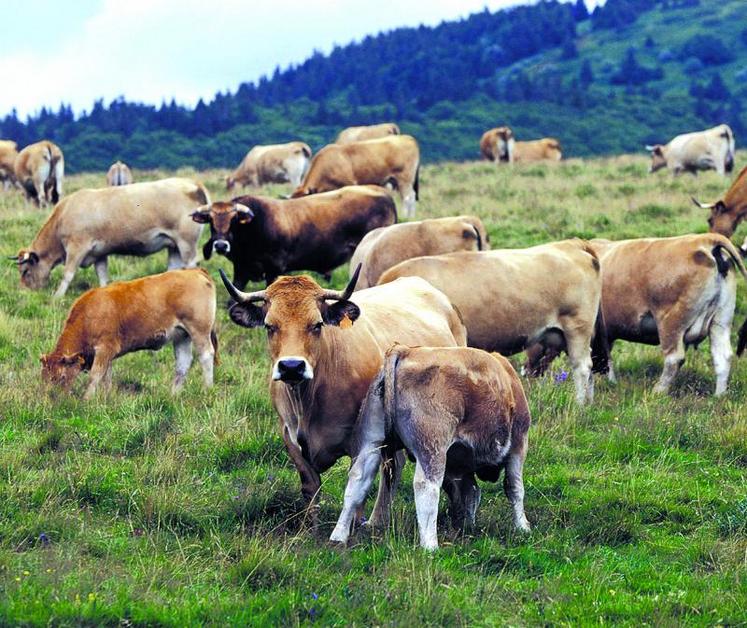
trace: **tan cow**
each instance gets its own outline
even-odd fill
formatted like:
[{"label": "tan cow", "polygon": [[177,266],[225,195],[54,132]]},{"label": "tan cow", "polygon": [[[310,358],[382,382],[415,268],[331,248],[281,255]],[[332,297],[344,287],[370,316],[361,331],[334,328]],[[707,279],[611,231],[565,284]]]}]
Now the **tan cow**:
[{"label": "tan cow", "polygon": [[316,154],[302,183],[293,194],[293,198],[332,190],[348,185],[366,184],[391,185],[398,190],[404,203],[405,216],[413,217],[415,212],[415,203],[418,198],[418,179],[420,156],[417,141],[410,135],[399,135],[380,139],[370,140],[341,145],[331,144],[324,147]]},{"label": "tan cow", "polygon": [[428,255],[435,255],[465,250],[469,251],[489,249],[487,232],[481,220],[474,216],[457,216],[404,223],[376,229],[369,232],[361,241],[351,259],[350,268],[351,274],[358,265],[362,264],[362,271],[356,289],[363,289],[376,285],[382,273],[386,270],[407,259]]},{"label": "tan cow", "polygon": [[378,124],[365,126],[357,126],[349,127],[340,132],[336,140],[335,144],[348,144],[348,143],[382,138],[392,135],[400,135],[401,131],[397,124],[393,123],[382,123]]},{"label": "tan cow", "polygon": [[246,155],[236,170],[226,178],[226,189],[230,191],[238,184],[243,187],[250,186],[258,187],[270,183],[284,183],[289,182],[294,188],[298,186],[308,169],[312,152],[310,147],[302,142],[297,141],[284,144],[254,146]]},{"label": "tan cow", "polygon": [[[412,345],[464,346],[466,338],[459,314],[443,294],[421,279],[409,278],[359,292],[351,299],[357,276],[353,278],[343,292],[323,289],[308,276],[283,276],[265,290],[248,294],[238,291],[220,269],[221,276],[230,294],[237,302],[230,310],[231,319],[241,327],[265,327],[272,366],[270,396],[280,419],[280,427],[287,450],[300,475],[303,495],[309,503],[315,502],[321,485],[319,476],[341,457],[352,453],[351,437],[361,405],[371,382],[381,367],[386,350],[396,341]],[[392,486],[396,479],[397,466],[386,452],[381,452],[388,466],[371,519],[373,526],[387,522]]]},{"label": "tan cow", "polygon": [[710,210],[708,221],[710,232],[720,234],[730,238],[736,230],[740,222],[747,217],[747,167],[744,167],[736,178],[722,199],[712,203],[702,203],[693,198],[693,202],[701,208]]},{"label": "tan cow", "polygon": [[50,141],[44,140],[27,146],[20,151],[15,161],[14,170],[16,179],[25,191],[27,199],[32,201],[38,206],[57,203],[63,194],[64,167],[64,157],[61,149]]},{"label": "tan cow", "polygon": [[212,386],[214,362],[216,358],[217,340],[214,330],[216,304],[214,284],[203,268],[171,271],[130,281],[117,282],[109,286],[91,289],[78,298],[72,306],[55,349],[41,358],[43,379],[69,388],[80,372],[90,371],[92,375],[84,398],[90,398],[102,380],[107,388],[111,387],[112,361],[125,354],[144,349],[157,350],[169,341],[173,343],[176,361],[176,369],[172,391],[177,392],[182,388],[192,361],[192,342],[196,347],[206,387]]},{"label": "tan cow", "polygon": [[[718,234],[699,234],[665,238],[648,238],[618,241],[592,240],[591,245],[598,253],[602,266],[603,290],[602,295],[603,315],[609,347],[617,340],[660,345],[664,356],[664,370],[655,388],[656,392],[667,392],[685,357],[686,347],[697,345],[709,337],[716,379],[715,395],[721,395],[726,391],[732,354],[730,335],[736,300],[736,274],[731,271],[734,265],[747,280],[747,275],[738,250],[728,239]],[[557,354],[553,349],[549,353],[535,346],[529,353],[528,371],[539,375]],[[740,332],[740,344],[747,333],[747,322]],[[615,382],[615,375],[610,363],[609,378]]]},{"label": "tan cow", "polygon": [[332,542],[344,543],[348,540],[355,513],[361,508],[374,478],[382,450],[404,448],[417,460],[413,483],[421,546],[428,551],[438,549],[437,524],[440,488],[444,488],[449,498],[453,524],[458,528],[463,527],[467,517],[473,526],[481,494],[474,475],[483,480],[496,481],[504,469],[504,490],[514,510],[514,524],[518,530],[528,532],[530,527],[524,512],[523,466],[528,446],[527,435],[531,420],[528,404],[519,378],[508,360],[501,355],[468,348],[410,348],[397,345],[387,353],[384,366],[369,388],[355,432],[357,445],[350,470],[341,514],[330,538]]},{"label": "tan cow", "polygon": [[119,186],[129,185],[133,183],[133,177],[130,169],[125,163],[118,161],[111,165],[106,175],[107,185],[112,187]]},{"label": "tan cow", "polygon": [[16,142],[9,140],[0,140],[0,181],[6,191],[16,183],[15,170],[14,172],[15,162],[18,155],[17,146]]},{"label": "tan cow", "polygon": [[689,172],[696,175],[699,170],[714,170],[722,176],[733,170],[735,153],[735,142],[733,132],[727,124],[722,124],[707,130],[679,135],[665,145],[647,145],[645,150],[650,151],[652,160],[649,173],[653,173],[662,168],[667,168],[676,176],[683,172]]},{"label": "tan cow", "polygon": [[515,138],[512,130],[508,126],[503,126],[488,130],[482,136],[480,142],[480,149],[482,156],[486,159],[497,163],[504,162],[512,163],[514,159]]},{"label": "tan cow", "polygon": [[94,264],[101,285],[108,283],[107,256],[113,254],[144,256],[168,248],[168,269],[196,266],[197,244],[203,227],[192,220],[191,213],[200,206],[209,203],[209,196],[203,185],[186,178],[170,178],[157,181],[138,183],[126,186],[80,190],[63,199],[54,209],[28,249],[22,249],[16,257],[22,284],[31,289],[40,289],[47,284],[52,268],[64,262],[64,276],[54,296],[64,295],[78,268]]},{"label": "tan cow", "polygon": [[478,252],[463,252],[417,258],[400,263],[382,274],[379,285],[407,276],[421,277],[446,294],[463,316],[470,346],[511,355],[537,343],[555,342],[560,336],[572,366],[577,401],[582,404],[593,399],[592,363],[591,348],[594,339],[595,368],[605,370],[607,345],[604,341],[600,316],[601,280],[599,260],[589,244],[581,240],[566,240],[525,249]]},{"label": "tan cow", "polygon": [[519,163],[543,161],[559,161],[563,158],[560,143],[556,138],[542,138],[542,139],[530,141],[519,141],[515,142],[513,150],[513,158],[514,162]]}]

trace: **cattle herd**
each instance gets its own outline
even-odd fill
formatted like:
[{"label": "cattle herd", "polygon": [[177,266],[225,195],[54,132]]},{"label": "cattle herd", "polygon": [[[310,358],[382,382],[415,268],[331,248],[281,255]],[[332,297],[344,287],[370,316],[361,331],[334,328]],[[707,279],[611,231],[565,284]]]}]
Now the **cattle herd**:
[{"label": "cattle herd", "polygon": [[[73,303],[55,348],[42,358],[42,379],[69,389],[80,372],[91,372],[86,397],[111,384],[113,359],[130,352],[173,344],[176,362],[173,391],[181,389],[196,350],[206,386],[212,386],[217,353],[215,286],[205,270],[196,268],[203,224],[211,230],[201,256],[223,255],[233,263],[233,282],[219,271],[230,298],[228,313],[235,325],[265,328],[271,365],[269,392],[281,422],[282,438],[301,479],[301,489],[312,517],[316,511],[322,474],[344,455],[352,458],[342,511],[330,540],[345,543],[357,521],[378,469],[382,476],[368,526],[385,526],[406,453],[416,464],[413,486],[421,544],[430,550],[438,547],[436,525],[440,488],[446,492],[455,526],[474,522],[481,495],[475,478],[496,482],[503,470],[505,492],[513,508],[515,528],[528,532],[522,475],[531,418],[519,375],[503,356],[527,351],[524,375],[540,376],[558,354],[568,354],[578,404],[593,402],[593,372],[615,378],[609,351],[617,339],[661,346],[665,366],[655,389],[666,393],[683,361],[687,347],[709,339],[716,378],[715,395],[726,393],[732,353],[730,338],[739,274],[747,278],[741,250],[729,239],[747,212],[747,167],[718,202],[696,204],[710,211],[709,234],[618,241],[573,239],[517,250],[490,250],[487,232],[479,217],[466,215],[397,224],[397,208],[390,192],[398,192],[405,216],[413,218],[418,194],[420,155],[417,141],[391,123],[347,129],[314,156],[305,142],[253,147],[226,181],[226,188],[284,182],[292,184],[292,195],[281,199],[248,194],[213,202],[203,184],[183,177],[136,183],[128,166],[118,160],[107,173],[107,187],[80,190],[63,198],[64,157],[58,146],[43,140],[18,151],[15,142],[0,140],[0,176],[6,189],[18,186],[36,206],[55,205],[31,244],[13,256],[24,287],[43,289],[57,264],[65,268],[55,296],[64,296],[78,268],[94,265],[101,287],[86,292]],[[676,174],[712,168],[723,175],[734,168],[734,137],[728,126],[722,125],[651,147],[652,171],[666,167]],[[560,143],[552,138],[520,143],[506,126],[487,131],[480,140],[481,155],[497,164],[561,159]],[[168,272],[108,285],[107,256],[114,254],[145,256],[167,248]],[[314,271],[324,275],[350,260],[350,280],[343,292],[324,288],[308,275],[287,276],[288,271]],[[747,320],[739,330],[737,354],[747,346]],[[265,290],[243,292],[249,281],[264,281]]]}]

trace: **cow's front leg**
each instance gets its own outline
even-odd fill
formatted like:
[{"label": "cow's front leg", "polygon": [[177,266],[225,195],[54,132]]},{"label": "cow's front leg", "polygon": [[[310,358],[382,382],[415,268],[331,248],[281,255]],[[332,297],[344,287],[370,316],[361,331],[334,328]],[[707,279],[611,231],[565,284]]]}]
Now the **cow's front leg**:
[{"label": "cow's front leg", "polygon": [[303,456],[300,447],[295,443],[290,434],[288,427],[284,425],[283,432],[283,439],[289,455],[299,474],[301,482],[301,492],[303,497],[307,504],[307,509],[313,524],[316,523],[318,512],[318,500],[321,484],[320,475]]},{"label": "cow's front leg", "polygon": [[107,257],[103,257],[98,259],[94,262],[95,270],[98,277],[100,287],[101,286],[106,286],[109,282]]},{"label": "cow's front leg", "polygon": [[63,278],[54,295],[57,298],[64,296],[78,268],[90,250],[90,245],[81,246],[73,245],[66,250],[66,258],[64,266]]}]

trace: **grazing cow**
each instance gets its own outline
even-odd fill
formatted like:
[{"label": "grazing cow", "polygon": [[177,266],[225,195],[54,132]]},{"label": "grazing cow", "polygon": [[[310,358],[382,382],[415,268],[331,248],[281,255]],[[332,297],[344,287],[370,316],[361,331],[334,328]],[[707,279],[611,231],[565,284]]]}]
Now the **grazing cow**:
[{"label": "grazing cow", "polygon": [[563,158],[560,143],[556,138],[542,138],[542,139],[531,141],[516,141],[513,148],[513,161],[517,163],[544,161],[559,161]]},{"label": "grazing cow", "polygon": [[740,222],[747,217],[747,168],[745,166],[736,178],[722,199],[710,204],[702,203],[693,198],[693,202],[703,209],[709,209],[711,213],[708,219],[709,229],[711,233],[718,233],[730,238],[736,230]]},{"label": "grazing cow", "polygon": [[733,132],[727,124],[722,124],[707,130],[679,135],[665,145],[647,145],[645,149],[651,153],[652,162],[649,170],[649,174],[666,167],[676,176],[683,172],[689,172],[696,175],[699,170],[715,170],[722,176],[734,169],[735,143]]},{"label": "grazing cow", "polygon": [[50,141],[44,140],[27,146],[20,151],[15,161],[14,170],[16,179],[25,191],[27,199],[33,201],[38,207],[49,203],[56,204],[62,196],[64,173],[64,157],[61,149]]},{"label": "grazing cow", "polygon": [[[421,279],[410,278],[355,293],[354,302],[350,300],[357,277],[353,277],[343,292],[323,289],[308,276],[282,276],[265,290],[244,294],[232,285],[221,270],[221,276],[230,294],[236,302],[230,309],[230,317],[238,326],[265,328],[272,367],[270,394],[280,420],[280,427],[287,451],[300,475],[303,497],[312,505],[320,490],[320,475],[343,456],[352,454],[351,437],[360,407],[371,382],[382,365],[385,351],[396,341],[411,345],[464,346],[466,338],[459,314],[443,294]],[[387,521],[392,485],[397,480],[398,463],[383,452],[383,461],[386,465],[371,523],[378,526]]]},{"label": "grazing cow", "polygon": [[363,289],[376,285],[382,273],[403,260],[426,255],[435,255],[459,251],[485,250],[489,249],[487,233],[481,220],[474,216],[457,216],[404,223],[376,229],[366,235],[355,250],[350,264],[351,274],[358,264],[362,264],[362,271],[356,289]]},{"label": "grazing cow", "polygon": [[311,148],[303,142],[296,141],[283,144],[254,146],[246,155],[235,171],[230,175],[226,177],[226,187],[229,192],[237,185],[258,187],[269,183],[291,183],[294,188],[298,186],[308,169],[312,153]]},{"label": "grazing cow", "polygon": [[349,127],[340,132],[336,140],[335,144],[345,144],[373,139],[377,139],[393,135],[400,135],[401,131],[397,124],[393,123],[382,123],[374,125]]},{"label": "grazing cow", "polygon": [[[602,305],[606,334],[610,349],[617,339],[646,344],[660,345],[664,356],[664,370],[655,388],[656,392],[667,392],[685,358],[685,350],[709,338],[716,379],[715,395],[721,395],[726,391],[732,354],[730,335],[736,300],[736,279],[732,263],[747,280],[747,275],[738,250],[728,239],[718,234],[701,234],[666,238],[648,238],[618,241],[592,240],[591,245],[597,252],[601,261],[603,282]],[[541,374],[558,353],[554,348],[535,346],[528,351],[527,371],[535,375]],[[610,363],[609,378],[615,382],[614,371]],[[742,329],[747,336],[747,321]]]},{"label": "grazing cow", "polygon": [[469,348],[410,348],[396,345],[386,354],[384,366],[369,388],[355,431],[355,448],[341,514],[330,538],[332,542],[346,543],[356,511],[361,507],[373,481],[382,450],[405,448],[416,461],[413,485],[421,546],[428,551],[438,549],[437,528],[439,489],[443,487],[449,498],[453,523],[458,529],[464,526],[466,516],[473,526],[481,494],[474,475],[483,480],[496,481],[504,468],[504,490],[513,508],[515,528],[528,533],[530,527],[524,512],[523,466],[528,446],[527,434],[531,421],[528,405],[520,380],[509,361],[500,355]]},{"label": "grazing cow", "polygon": [[90,371],[91,375],[85,398],[90,398],[102,380],[108,389],[111,385],[112,360],[128,353],[141,350],[157,350],[172,341],[176,360],[176,370],[172,391],[177,392],[182,388],[192,361],[192,342],[196,347],[206,386],[212,386],[214,361],[217,355],[217,339],[214,329],[216,304],[214,284],[203,268],[171,271],[130,281],[116,282],[108,286],[91,289],[78,298],[72,306],[55,349],[41,358],[43,379],[69,388],[81,371]]},{"label": "grazing cow", "polygon": [[0,140],[0,181],[3,185],[3,189],[7,190],[16,183],[15,172],[15,161],[18,155],[17,146],[16,142],[9,140]]},{"label": "grazing cow", "polygon": [[[402,262],[382,274],[379,285],[407,276],[420,276],[447,295],[463,316],[470,346],[511,355],[537,343],[555,345],[560,338],[572,364],[577,401],[582,404],[593,399],[592,363],[596,370],[606,370],[607,344],[604,340],[600,306],[601,286],[600,264],[596,252],[583,240],[566,240],[525,249],[478,252],[463,252],[416,258]],[[594,361],[591,356],[590,346],[594,351]]]},{"label": "grazing cow", "polygon": [[210,200],[206,190],[201,184],[185,178],[170,178],[157,181],[139,183],[118,187],[79,190],[58,203],[28,249],[22,249],[16,257],[22,284],[31,289],[40,289],[47,284],[52,268],[64,262],[64,276],[54,296],[64,295],[78,268],[94,265],[101,285],[108,283],[107,256],[113,254],[144,256],[168,248],[168,269],[196,266],[197,244],[202,228],[191,219],[191,211]]},{"label": "grazing cow", "polygon": [[118,161],[111,165],[107,173],[106,178],[108,186],[121,186],[133,184],[133,177],[130,169],[125,163]]},{"label": "grazing cow", "polygon": [[418,179],[420,155],[417,141],[408,134],[341,145],[333,144],[325,146],[314,157],[303,182],[293,193],[294,198],[336,189],[344,186],[362,184],[391,185],[398,190],[404,203],[405,215],[411,217],[415,212],[415,201],[419,198]]},{"label": "grazing cow", "polygon": [[486,131],[482,136],[480,142],[480,150],[483,158],[497,163],[502,162],[507,162],[512,163],[514,159],[514,153],[515,141],[513,132],[508,126],[502,126]]},{"label": "grazing cow", "polygon": [[214,252],[226,256],[234,263],[234,284],[241,289],[250,281],[265,280],[268,285],[281,274],[295,270],[309,270],[325,274],[349,260],[359,242],[370,230],[395,223],[397,218],[395,203],[385,189],[375,186],[350,186],[334,191],[297,199],[282,200],[256,196],[242,196],[227,202],[217,202],[200,208],[191,215],[197,223],[210,224],[211,236],[203,248],[203,257],[208,260]]}]

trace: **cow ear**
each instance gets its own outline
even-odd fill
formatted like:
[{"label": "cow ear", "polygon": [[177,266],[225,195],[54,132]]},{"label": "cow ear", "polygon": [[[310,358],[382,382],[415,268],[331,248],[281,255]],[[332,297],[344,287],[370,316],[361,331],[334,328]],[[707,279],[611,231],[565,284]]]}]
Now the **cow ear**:
[{"label": "cow ear", "polygon": [[249,328],[255,328],[263,325],[265,317],[265,308],[262,306],[258,306],[251,303],[235,303],[229,310],[229,315],[232,321],[237,325]]},{"label": "cow ear", "polygon": [[325,307],[322,308],[322,314],[325,324],[337,326],[345,326],[346,319],[348,324],[352,324],[360,315],[360,309],[356,304],[350,301],[336,301],[331,303],[325,303]]},{"label": "cow ear", "polygon": [[211,258],[213,250],[213,241],[211,237],[203,246],[203,259],[208,260]]},{"label": "cow ear", "polygon": [[720,214],[725,213],[727,212],[727,208],[725,204],[722,200],[720,200],[715,203],[712,212],[717,215]]},{"label": "cow ear", "polygon": [[194,222],[201,224],[206,224],[210,222],[210,211],[208,206],[203,206],[191,214],[191,217]]}]

